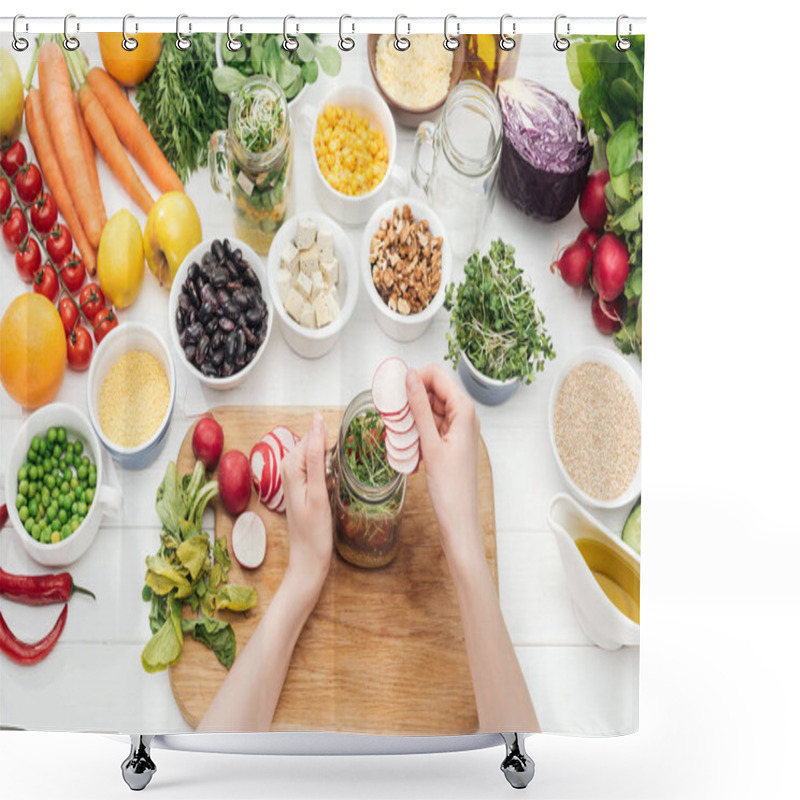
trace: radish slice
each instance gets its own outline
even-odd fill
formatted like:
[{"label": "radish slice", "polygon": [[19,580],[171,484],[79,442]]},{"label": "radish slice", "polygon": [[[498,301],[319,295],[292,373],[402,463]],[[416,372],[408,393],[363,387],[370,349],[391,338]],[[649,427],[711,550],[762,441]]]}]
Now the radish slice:
[{"label": "radish slice", "polygon": [[413,415],[409,413],[399,421],[388,418],[382,418],[385,427],[387,431],[387,436],[389,433],[396,434],[403,434],[415,428],[415,421]]},{"label": "radish slice", "polygon": [[392,357],[384,360],[378,367],[373,378],[372,389],[372,397],[375,407],[382,416],[402,416],[408,406],[408,400],[405,383],[408,367],[402,359],[396,357]]},{"label": "radish slice", "polygon": [[266,502],[274,490],[276,463],[272,449],[268,444],[258,441],[251,451],[250,460],[251,477],[255,489],[261,502]]},{"label": "radish slice", "polygon": [[293,449],[297,442],[295,435],[290,429],[285,426],[277,426],[270,432],[278,438],[287,453]]},{"label": "radish slice", "polygon": [[412,457],[403,459],[397,459],[393,457],[391,453],[387,450],[387,456],[389,465],[397,472],[401,474],[409,475],[415,471],[419,463],[419,450]]},{"label": "radish slice", "polygon": [[265,557],[267,542],[267,537],[265,525],[257,513],[250,511],[245,511],[238,516],[233,526],[231,543],[234,555],[241,566],[248,569],[255,569],[263,563]]},{"label": "radish slice", "polygon": [[389,430],[387,431],[386,442],[396,451],[406,451],[418,444],[420,437],[416,425],[413,425],[411,429],[404,433],[395,433]]},{"label": "radish slice", "polygon": [[401,461],[407,460],[420,453],[419,439],[409,447],[404,449],[399,449],[393,446],[387,438],[385,443],[387,456],[390,460]]},{"label": "radish slice", "polygon": [[279,485],[278,490],[267,505],[268,510],[279,513],[283,510],[285,498],[282,485]]}]

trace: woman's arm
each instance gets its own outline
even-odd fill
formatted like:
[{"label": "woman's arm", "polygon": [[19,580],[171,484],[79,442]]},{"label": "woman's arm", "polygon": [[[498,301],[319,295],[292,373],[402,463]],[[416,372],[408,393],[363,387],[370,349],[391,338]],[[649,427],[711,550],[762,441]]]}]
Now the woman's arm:
[{"label": "woman's arm", "polygon": [[310,432],[285,459],[282,466],[282,478],[286,498],[289,535],[289,563],[284,579],[255,631],[235,662],[197,729],[198,732],[269,731],[296,642],[319,597],[332,558],[332,520],[325,482],[325,456],[326,434],[322,418],[316,414]]},{"label": "woman's arm", "polygon": [[418,428],[429,493],[438,520],[442,544],[456,589],[481,732],[538,732],[540,728],[525,681],[508,634],[485,557],[482,536],[478,521],[478,463],[479,421],[473,404],[440,367],[430,366],[418,372],[410,371],[407,380],[409,402]]}]

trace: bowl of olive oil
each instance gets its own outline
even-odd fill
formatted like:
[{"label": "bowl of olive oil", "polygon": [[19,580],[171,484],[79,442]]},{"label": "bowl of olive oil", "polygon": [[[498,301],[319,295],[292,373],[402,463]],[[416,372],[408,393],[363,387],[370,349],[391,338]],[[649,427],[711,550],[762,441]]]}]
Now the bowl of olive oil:
[{"label": "bowl of olive oil", "polygon": [[584,509],[577,501],[565,494],[558,494],[552,499],[548,513],[548,523],[554,534],[567,578],[576,617],[582,629],[595,644],[607,650],[639,645],[640,556],[620,536],[613,533]]}]

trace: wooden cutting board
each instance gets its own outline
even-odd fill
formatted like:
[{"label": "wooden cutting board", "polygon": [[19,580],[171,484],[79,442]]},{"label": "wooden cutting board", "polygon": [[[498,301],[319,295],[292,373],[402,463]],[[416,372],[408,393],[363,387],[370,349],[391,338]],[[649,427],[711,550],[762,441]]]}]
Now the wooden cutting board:
[{"label": "wooden cutting board", "polygon": [[[296,645],[271,729],[277,731],[328,731],[377,734],[430,735],[464,734],[476,731],[478,722],[458,605],[439,537],[437,522],[426,490],[424,469],[408,479],[406,503],[400,529],[401,545],[395,560],[385,568],[369,570],[353,567],[336,555],[318,603]],[[267,511],[253,493],[249,508],[259,513],[267,528],[268,542],[266,560],[256,571],[243,570],[232,557],[229,582],[255,586],[259,604],[247,615],[221,612],[236,630],[237,652],[241,652],[281,583],[288,561],[287,517]],[[228,673],[209,649],[187,637],[181,659],[169,672],[173,694],[185,719],[194,727],[198,724]],[[249,455],[251,447],[269,430],[280,423],[303,435],[309,428],[314,408],[246,407],[220,407],[211,412],[224,429],[225,450],[239,449]],[[497,571],[493,485],[491,467],[485,444],[480,440],[479,513],[489,567],[496,587]],[[194,464],[191,448],[191,428],[182,443],[177,463],[180,475],[191,471]],[[226,537],[230,553],[232,520],[217,503],[215,537]],[[338,432],[343,409],[322,409],[331,446]]]}]

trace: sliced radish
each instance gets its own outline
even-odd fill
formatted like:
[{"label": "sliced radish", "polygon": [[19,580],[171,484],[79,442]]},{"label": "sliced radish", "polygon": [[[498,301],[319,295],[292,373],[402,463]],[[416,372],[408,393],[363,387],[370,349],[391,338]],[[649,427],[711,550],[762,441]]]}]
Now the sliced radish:
[{"label": "sliced radish", "polygon": [[265,502],[274,490],[276,463],[272,449],[267,443],[259,442],[251,449],[250,460],[251,477],[255,489],[261,502]]},{"label": "sliced radish", "polygon": [[277,437],[287,452],[289,452],[293,449],[297,442],[295,435],[288,427],[282,425],[274,427],[271,433]]},{"label": "sliced radish", "polygon": [[409,413],[400,420],[395,420],[387,418],[382,418],[385,427],[388,433],[399,434],[403,434],[415,428],[415,421],[413,415]]},{"label": "sliced radish", "polygon": [[395,433],[391,431],[387,431],[386,440],[395,450],[402,451],[407,450],[417,444],[420,438],[416,424],[410,430],[404,433]]},{"label": "sliced radish", "polygon": [[408,371],[408,366],[401,358],[391,357],[384,360],[378,367],[375,373],[372,384],[372,397],[375,407],[382,416],[386,416],[399,418],[403,416],[408,405],[408,400],[405,382]]},{"label": "sliced radish", "polygon": [[275,494],[267,504],[268,510],[280,513],[284,504],[284,494],[282,485],[279,485],[277,492]]},{"label": "sliced radish", "polygon": [[409,458],[397,459],[387,450],[387,456],[389,465],[397,472],[401,474],[409,475],[415,471],[419,463],[419,451]]},{"label": "sliced radish", "polygon": [[386,451],[387,455],[397,461],[407,460],[420,453],[419,439],[408,447],[403,449],[398,449],[387,439],[385,443]]},{"label": "sliced radish", "polygon": [[234,555],[241,566],[248,569],[255,569],[263,563],[265,557],[267,542],[267,537],[265,525],[257,513],[250,511],[245,511],[238,516],[233,526],[231,543]]},{"label": "sliced radish", "polygon": [[273,430],[267,434],[266,439],[272,442],[281,461],[289,451],[279,437]]}]

